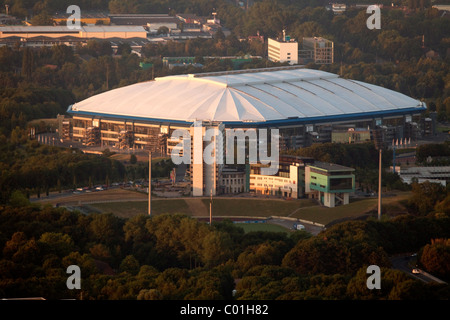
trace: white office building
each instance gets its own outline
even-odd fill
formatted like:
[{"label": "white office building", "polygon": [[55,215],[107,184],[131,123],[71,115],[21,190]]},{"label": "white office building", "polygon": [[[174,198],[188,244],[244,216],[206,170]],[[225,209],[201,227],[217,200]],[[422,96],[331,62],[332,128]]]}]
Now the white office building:
[{"label": "white office building", "polygon": [[279,62],[287,62],[292,65],[298,64],[298,42],[295,41],[286,37],[284,37],[283,41],[276,40],[269,38],[268,41],[268,57],[270,61]]}]

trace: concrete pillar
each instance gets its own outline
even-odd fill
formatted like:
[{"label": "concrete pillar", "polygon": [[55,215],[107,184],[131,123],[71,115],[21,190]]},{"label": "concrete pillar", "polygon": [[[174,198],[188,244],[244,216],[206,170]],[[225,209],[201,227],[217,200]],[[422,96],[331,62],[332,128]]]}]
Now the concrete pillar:
[{"label": "concrete pillar", "polygon": [[351,194],[347,193],[344,193],[344,201],[343,203],[344,205],[349,204],[349,195]]}]

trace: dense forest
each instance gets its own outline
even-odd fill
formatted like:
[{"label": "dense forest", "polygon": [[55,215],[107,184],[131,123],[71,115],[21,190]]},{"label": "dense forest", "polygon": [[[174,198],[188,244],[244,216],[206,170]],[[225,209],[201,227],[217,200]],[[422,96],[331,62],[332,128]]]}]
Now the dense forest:
[{"label": "dense forest", "polygon": [[[430,213],[425,216],[401,216],[385,221],[354,221],[337,224],[314,237],[303,231],[297,231],[288,235],[284,233],[256,232],[244,233],[243,229],[227,220],[210,226],[190,217],[180,215],[138,216],[125,220],[109,214],[97,214],[87,215],[49,207],[22,206],[2,206],[0,216],[0,295],[9,297],[42,296],[48,299],[74,298],[93,299],[130,299],[147,300],[170,299],[430,299],[446,299],[450,297],[447,285],[427,284],[412,279],[402,272],[391,269],[389,255],[420,250],[418,256],[418,265],[449,281],[448,260],[450,256],[444,239],[449,238],[450,222],[448,215]],[[382,268],[381,290],[366,290],[366,267],[375,263]],[[74,264],[81,268],[82,290],[68,290],[66,268]],[[231,296],[234,288],[237,295]]]}]

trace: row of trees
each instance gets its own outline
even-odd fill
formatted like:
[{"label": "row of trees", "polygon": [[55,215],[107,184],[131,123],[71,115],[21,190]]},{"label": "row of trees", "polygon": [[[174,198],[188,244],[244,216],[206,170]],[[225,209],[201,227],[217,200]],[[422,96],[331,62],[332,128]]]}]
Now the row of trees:
[{"label": "row of trees", "polygon": [[39,144],[36,140],[27,140],[27,133],[18,127],[13,131],[9,140],[4,136],[0,136],[0,166],[1,170],[0,179],[1,190],[0,195],[0,203],[7,203],[15,190],[19,190],[25,195],[47,193],[51,190],[62,190],[62,188],[74,188],[90,184],[103,184],[114,181],[123,181],[125,174],[125,168],[121,162],[102,156],[85,154],[78,150],[66,149]]},{"label": "row of trees", "polygon": [[[82,296],[87,299],[232,299],[232,289],[237,288],[237,299],[416,299],[447,298],[444,286],[425,285],[391,269],[388,254],[416,251],[423,246],[419,259],[421,264],[432,269],[438,267],[445,280],[448,276],[448,262],[439,256],[448,251],[448,241],[429,241],[436,238],[449,239],[450,221],[449,216],[415,218],[411,216],[392,219],[388,221],[355,221],[338,224],[314,237],[301,230],[291,234],[263,232],[244,233],[242,229],[229,221],[208,225],[189,217],[180,215],[138,216],[125,220],[109,214],[97,214],[85,215],[60,209],[25,206],[16,207],[6,206],[0,210],[0,295],[4,297],[39,296],[56,299],[73,297],[80,298],[79,292],[65,288],[66,268],[73,264],[80,266],[82,278]],[[365,268],[372,263],[382,267],[382,290],[375,293],[367,289]],[[436,258],[444,264],[436,264]]]}]

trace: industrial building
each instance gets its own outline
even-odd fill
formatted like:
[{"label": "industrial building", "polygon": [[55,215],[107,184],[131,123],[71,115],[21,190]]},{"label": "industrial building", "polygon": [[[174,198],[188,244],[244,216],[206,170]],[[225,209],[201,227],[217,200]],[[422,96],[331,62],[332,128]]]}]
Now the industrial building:
[{"label": "industrial building", "polygon": [[78,29],[72,29],[65,26],[6,26],[4,27],[0,27],[0,38],[16,37],[22,39],[31,39],[35,37],[58,38],[65,37],[69,37],[89,39],[100,39],[121,38],[125,39],[132,38],[147,38],[147,32],[143,27],[137,26],[82,26]]},{"label": "industrial building", "polygon": [[[294,149],[318,142],[331,142],[332,130],[341,130],[343,125],[353,128],[366,128],[370,130],[378,126],[384,126],[386,135],[390,127],[403,136],[414,131],[410,127],[426,108],[423,102],[391,90],[359,81],[341,78],[336,74],[294,66],[168,76],[107,91],[71,105],[67,111],[71,116],[70,139],[80,145],[132,150],[138,149],[167,154],[180,144],[180,138],[171,138],[175,129],[184,129],[192,132],[194,122],[202,122],[204,127],[213,127],[222,132],[240,128],[247,132],[251,129],[278,129],[280,134],[280,150]],[[220,194],[221,171],[224,167],[219,161],[215,164],[189,168],[196,195]],[[291,174],[291,168],[287,167],[280,171]],[[209,145],[205,143],[201,147],[205,148]],[[390,143],[393,139],[384,139]],[[283,186],[282,192],[288,192]],[[289,196],[295,196],[294,190]]]},{"label": "industrial building", "polygon": [[439,183],[445,187],[450,181],[450,166],[438,166],[416,167],[408,167],[404,168],[399,166],[396,171],[399,175],[401,179],[404,183],[410,184],[414,182],[422,183],[428,181],[434,183]]}]

